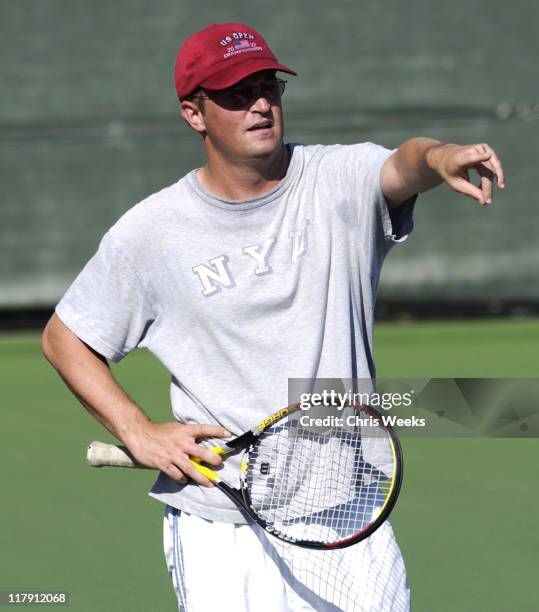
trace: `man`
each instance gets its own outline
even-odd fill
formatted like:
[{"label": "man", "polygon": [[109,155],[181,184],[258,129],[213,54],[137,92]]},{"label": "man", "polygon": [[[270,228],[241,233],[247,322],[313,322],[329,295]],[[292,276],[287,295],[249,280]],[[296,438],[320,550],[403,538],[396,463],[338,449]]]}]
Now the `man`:
[{"label": "man", "polygon": [[[486,204],[491,202],[494,179],[503,188],[503,169],[494,151],[486,144],[459,146],[422,138],[409,139],[395,153],[369,143],[347,146],[293,146],[283,144],[282,82],[275,72],[296,73],[279,63],[260,34],[242,23],[215,24],[187,38],[177,57],[175,79],[183,120],[202,137],[208,163],[132,208],[105,235],[98,250],[60,302],[43,335],[43,352],[87,409],[129,449],[139,462],[162,472],[150,494],[167,504],[165,519],[165,552],[181,609],[202,611],[216,605],[232,610],[408,610],[409,602],[403,562],[388,523],[359,545],[321,557],[334,564],[334,576],[316,563],[322,558],[288,545],[278,546],[245,521],[240,512],[190,464],[189,456],[197,456],[213,467],[222,459],[197,442],[241,433],[287,403],[288,378],[375,378],[372,344],[373,307],[382,263],[392,244],[404,240],[412,227],[411,215],[416,195],[447,181],[454,190]],[[171,372],[172,423],[153,423],[116,382],[106,360],[118,361],[137,346],[149,348]],[[232,457],[223,464],[223,478],[234,480],[238,460]],[[353,597],[342,596],[343,580],[360,585]],[[469,169],[479,172],[479,188],[470,183]],[[210,558],[211,550],[226,551],[223,562]]]}]

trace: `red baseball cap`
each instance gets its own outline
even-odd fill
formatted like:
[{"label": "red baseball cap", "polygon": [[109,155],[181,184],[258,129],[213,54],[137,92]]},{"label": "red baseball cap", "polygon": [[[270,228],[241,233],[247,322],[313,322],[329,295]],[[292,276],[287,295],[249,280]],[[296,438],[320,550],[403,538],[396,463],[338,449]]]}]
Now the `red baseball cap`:
[{"label": "red baseball cap", "polygon": [[295,71],[279,63],[263,37],[255,30],[242,23],[226,23],[222,24],[212,24],[188,37],[179,50],[175,66],[175,87],[180,100],[186,98],[199,87],[214,90],[224,89],[231,86],[253,73],[263,70],[273,69],[296,75]]}]

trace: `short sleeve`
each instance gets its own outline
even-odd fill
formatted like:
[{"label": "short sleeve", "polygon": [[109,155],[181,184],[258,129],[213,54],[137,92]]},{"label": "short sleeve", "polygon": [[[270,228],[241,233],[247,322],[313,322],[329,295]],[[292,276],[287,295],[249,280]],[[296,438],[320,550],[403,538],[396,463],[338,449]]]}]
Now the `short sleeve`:
[{"label": "short sleeve", "polygon": [[66,326],[83,341],[103,356],[114,361],[119,361],[141,342],[153,321],[149,296],[127,256],[108,232],[102,240],[97,252],[89,261],[56,307],[56,313]]},{"label": "short sleeve", "polygon": [[405,241],[413,228],[413,212],[416,195],[396,208],[390,209],[381,187],[380,177],[383,164],[395,151],[367,142],[353,145],[337,145],[330,147],[331,169],[336,182],[340,187],[340,194],[347,207],[349,213],[355,220],[355,233],[359,250],[362,274],[365,282],[370,282],[373,297],[377,292],[382,266],[386,256],[394,245]]},{"label": "short sleeve", "polygon": [[376,243],[371,246],[380,247],[385,255],[395,243],[404,242],[413,229],[413,210],[417,196],[414,196],[396,208],[390,209],[381,188],[380,177],[383,164],[395,151],[368,142],[358,146],[356,175],[356,190],[359,195],[359,203],[358,212],[360,224],[364,226],[370,239]]}]

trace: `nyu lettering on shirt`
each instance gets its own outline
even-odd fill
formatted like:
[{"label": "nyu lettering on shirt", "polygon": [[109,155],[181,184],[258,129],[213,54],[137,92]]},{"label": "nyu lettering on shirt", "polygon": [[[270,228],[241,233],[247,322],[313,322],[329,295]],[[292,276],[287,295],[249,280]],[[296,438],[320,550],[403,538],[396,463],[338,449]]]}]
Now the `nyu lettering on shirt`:
[{"label": "nyu lettering on shirt", "polygon": [[[270,192],[252,200],[236,202],[222,200],[205,191],[198,183],[195,171],[132,208],[106,233],[95,256],[90,260],[56,308],[57,315],[78,337],[107,358],[118,362],[135,347],[148,348],[171,373],[171,400],[174,417],[181,422],[220,424],[237,436],[288,403],[288,378],[371,378],[375,376],[372,337],[374,303],[383,260],[394,243],[404,240],[412,229],[413,200],[389,213],[380,185],[380,170],[391,151],[370,143],[354,145],[314,146],[291,145],[292,157],[286,177]],[[219,489],[177,484],[161,474],[150,494],[172,506],[211,520],[246,522],[243,516]],[[225,460],[222,476],[237,483],[239,456]],[[142,406],[151,417],[152,406]]]}]

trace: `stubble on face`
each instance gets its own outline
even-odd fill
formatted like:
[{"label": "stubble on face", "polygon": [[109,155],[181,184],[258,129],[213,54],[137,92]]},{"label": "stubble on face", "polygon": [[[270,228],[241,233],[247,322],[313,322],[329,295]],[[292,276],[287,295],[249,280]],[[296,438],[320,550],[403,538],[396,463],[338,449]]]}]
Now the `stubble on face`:
[{"label": "stubble on face", "polygon": [[[232,163],[271,163],[283,155],[283,117],[281,100],[272,100],[259,96],[249,105],[244,108],[233,110],[222,106],[212,99],[205,100],[204,118],[206,127],[205,137],[205,144],[209,159],[219,157]],[[241,81],[240,85],[258,85],[266,80],[275,76],[274,71],[263,71],[249,76]]]}]

